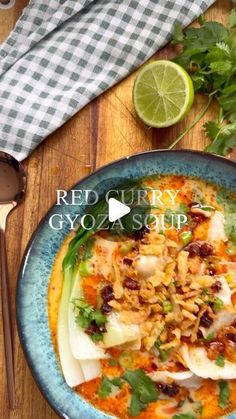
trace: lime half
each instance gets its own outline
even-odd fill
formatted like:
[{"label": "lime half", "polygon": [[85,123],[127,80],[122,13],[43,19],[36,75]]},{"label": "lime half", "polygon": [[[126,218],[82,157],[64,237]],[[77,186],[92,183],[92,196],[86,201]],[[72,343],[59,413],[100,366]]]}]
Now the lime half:
[{"label": "lime half", "polygon": [[147,125],[160,128],[170,126],[178,122],[184,118],[189,111],[193,103],[194,97],[194,89],[192,81],[187,72],[180,66],[168,60],[159,60],[146,65],[139,73],[135,81],[133,92],[133,100],[136,111],[138,115]]}]

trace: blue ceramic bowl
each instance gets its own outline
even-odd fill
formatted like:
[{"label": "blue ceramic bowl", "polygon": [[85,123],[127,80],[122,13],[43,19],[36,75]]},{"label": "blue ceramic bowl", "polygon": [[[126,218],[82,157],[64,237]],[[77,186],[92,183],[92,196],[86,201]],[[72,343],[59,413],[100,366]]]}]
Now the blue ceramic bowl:
[{"label": "blue ceramic bowl", "polygon": [[[61,230],[55,231],[49,227],[49,219],[51,215],[58,213],[63,215],[69,212],[73,215],[84,212],[84,207],[61,205],[63,206],[53,206],[35,231],[26,250],[20,270],[16,296],[18,329],[22,346],[29,365],[36,381],[47,400],[60,417],[72,419],[105,419],[112,417],[94,408],[67,386],[63,378],[53,347],[50,335],[47,312],[47,296],[49,280],[54,260],[64,238],[68,231],[68,225]],[[185,150],[181,151],[171,151],[161,150],[143,153],[116,161],[98,170],[78,183],[73,189],[95,189],[102,195],[110,188],[114,188],[123,181],[148,176],[156,173],[165,174],[176,174],[192,176],[196,176],[204,180],[216,183],[222,186],[236,191],[236,163],[213,155]],[[228,419],[236,419],[236,413],[229,415]]]}]

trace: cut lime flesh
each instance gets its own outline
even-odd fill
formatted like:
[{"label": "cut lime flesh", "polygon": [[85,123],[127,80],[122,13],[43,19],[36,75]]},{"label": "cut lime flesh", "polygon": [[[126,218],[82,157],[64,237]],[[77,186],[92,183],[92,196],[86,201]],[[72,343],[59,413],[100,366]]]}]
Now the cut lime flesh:
[{"label": "cut lime flesh", "polygon": [[178,65],[170,61],[164,60],[159,60],[146,65],[139,73],[134,84],[133,95],[133,100],[136,112],[141,119],[147,124],[154,127],[168,127],[178,122],[184,118],[191,108],[194,98],[194,90],[192,80],[186,71]]}]

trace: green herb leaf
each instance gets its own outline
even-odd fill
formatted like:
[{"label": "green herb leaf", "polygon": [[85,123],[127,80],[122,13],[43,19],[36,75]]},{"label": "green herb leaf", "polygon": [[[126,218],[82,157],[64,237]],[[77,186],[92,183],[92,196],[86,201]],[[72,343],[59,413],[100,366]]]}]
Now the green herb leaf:
[{"label": "green herb leaf", "polygon": [[124,373],[123,378],[131,386],[132,390],[132,394],[131,403],[129,409],[130,415],[137,416],[141,411],[146,409],[148,404],[157,400],[158,398],[158,394],[155,383],[145,374],[143,370],[139,369],[137,370],[128,370]]},{"label": "green herb leaf", "polygon": [[97,393],[99,397],[103,398],[107,398],[110,394],[112,390],[112,387],[110,381],[107,377],[103,377],[99,388]]},{"label": "green herb leaf", "polygon": [[232,9],[231,13],[230,11],[229,22],[229,26],[231,29],[236,28],[236,9]]},{"label": "green herb leaf", "polygon": [[114,367],[116,367],[118,365],[118,361],[114,359],[110,359],[108,360],[109,366]]},{"label": "green herb leaf", "polygon": [[223,368],[225,365],[225,358],[223,354],[219,354],[217,358],[216,359],[215,364],[218,366]]},{"label": "green herb leaf", "polygon": [[181,413],[183,414],[177,414],[173,416],[173,419],[195,419],[195,415],[191,413],[183,413],[185,414]]},{"label": "green herb leaf", "polygon": [[172,44],[178,44],[184,41],[184,38],[183,29],[180,23],[177,22],[174,27],[173,35]]},{"label": "green herb leaf", "polygon": [[236,121],[230,124],[224,125],[219,125],[212,121],[208,121],[204,126],[207,135],[211,142],[205,149],[205,151],[216,154],[224,156],[228,154],[233,149],[236,144]]},{"label": "green herb leaf", "polygon": [[[98,327],[98,328],[105,325],[107,321],[107,317],[99,310],[98,309],[94,309],[91,305],[87,303],[82,299],[74,299],[72,302],[76,314],[75,318],[76,322],[81,328],[86,330],[92,322],[95,322]],[[102,340],[103,336],[98,330],[90,335],[91,339],[95,342]]]},{"label": "green herb leaf", "polygon": [[97,393],[99,397],[103,398],[107,398],[110,394],[112,391],[112,386],[115,386],[120,388],[122,386],[122,382],[121,378],[118,377],[113,379],[110,379],[106,377],[103,377],[101,381],[100,386]]},{"label": "green herb leaf", "polygon": [[214,339],[215,337],[215,336],[214,332],[210,333],[205,337],[207,338],[204,338],[204,341],[210,341]]},{"label": "green herb leaf", "polygon": [[189,208],[186,204],[182,203],[179,206],[178,210],[174,212],[171,208],[167,208],[165,212],[164,218],[166,223],[172,225],[177,228],[180,223],[181,225],[182,228],[187,222],[183,222],[179,223],[178,216],[181,215],[187,215],[188,211],[189,213]]},{"label": "green herb leaf", "polygon": [[220,382],[219,380],[219,399],[218,403],[221,408],[226,408],[229,404],[230,391],[229,387],[229,383],[226,381],[221,380]]},{"label": "green herb leaf", "polygon": [[217,202],[222,205],[225,213],[225,232],[228,237],[231,241],[232,243],[236,243],[236,201],[234,197],[233,196],[232,197],[230,192],[223,188],[221,188],[218,193],[217,196]]},{"label": "green herb leaf", "polygon": [[221,92],[221,93],[217,99],[220,105],[223,109],[224,110],[226,115],[231,122],[235,121],[236,119],[235,99],[236,95],[236,83],[232,82],[229,86],[225,87]]},{"label": "green herb leaf", "polygon": [[95,343],[100,341],[103,340],[103,334],[100,332],[95,332],[90,335],[90,336],[93,342],[95,342]]}]

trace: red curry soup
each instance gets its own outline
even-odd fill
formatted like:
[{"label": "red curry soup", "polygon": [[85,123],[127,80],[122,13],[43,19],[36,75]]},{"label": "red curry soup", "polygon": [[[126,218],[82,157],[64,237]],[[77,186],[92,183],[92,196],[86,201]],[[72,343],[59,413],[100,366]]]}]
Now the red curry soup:
[{"label": "red curry soup", "polygon": [[235,224],[236,196],[226,190],[198,179],[180,176],[168,175],[142,179],[142,184],[150,195],[154,189],[159,192],[152,195],[151,213],[147,224],[138,230],[124,232],[121,240],[112,232],[105,228],[93,233],[80,227],[66,238],[56,258],[49,286],[48,307],[51,334],[66,383],[96,408],[122,419],[137,417],[141,419],[167,419],[220,418],[236,409],[236,307],[236,229]]}]

